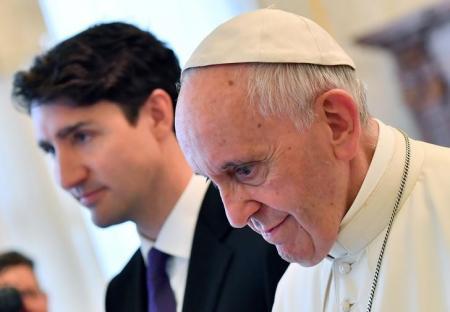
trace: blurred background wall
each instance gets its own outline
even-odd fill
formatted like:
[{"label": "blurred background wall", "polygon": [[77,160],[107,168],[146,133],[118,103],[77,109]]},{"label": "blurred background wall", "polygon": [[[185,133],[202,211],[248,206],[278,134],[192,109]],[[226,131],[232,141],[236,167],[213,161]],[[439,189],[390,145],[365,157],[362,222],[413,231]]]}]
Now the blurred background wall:
[{"label": "blurred background wall", "polygon": [[76,1],[56,0],[0,0],[0,250],[15,248],[27,253],[36,260],[40,278],[50,297],[51,311],[103,311],[103,298],[106,283],[123,265],[139,244],[132,224],[126,224],[101,230],[94,227],[84,209],[56,186],[52,177],[52,168],[36,146],[28,117],[16,111],[10,98],[12,74],[19,69],[28,67],[34,55],[94,23],[102,21],[121,20],[133,23],[142,28],[150,30],[174,48],[183,64],[200,39],[221,22],[241,12],[271,5],[310,17],[327,29],[342,45],[354,59],[361,77],[368,84],[370,113],[388,123],[403,129],[416,138],[422,138],[418,126],[409,108],[405,105],[394,56],[387,51],[357,44],[356,39],[371,33],[392,22],[439,3],[431,0],[340,0],[282,0],[278,1],[236,0],[80,0]]}]

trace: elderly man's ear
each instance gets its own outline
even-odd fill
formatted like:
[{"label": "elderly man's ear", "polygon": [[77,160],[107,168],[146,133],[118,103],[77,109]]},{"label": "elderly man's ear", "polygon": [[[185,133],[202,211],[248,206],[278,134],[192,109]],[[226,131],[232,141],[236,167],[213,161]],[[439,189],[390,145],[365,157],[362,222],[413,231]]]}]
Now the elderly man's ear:
[{"label": "elderly man's ear", "polygon": [[316,113],[318,113],[322,120],[325,124],[329,133],[329,139],[337,159],[344,160],[351,160],[357,153],[358,142],[361,134],[361,128],[358,105],[350,94],[344,90],[340,89],[333,89],[324,93],[316,99],[315,105]]}]

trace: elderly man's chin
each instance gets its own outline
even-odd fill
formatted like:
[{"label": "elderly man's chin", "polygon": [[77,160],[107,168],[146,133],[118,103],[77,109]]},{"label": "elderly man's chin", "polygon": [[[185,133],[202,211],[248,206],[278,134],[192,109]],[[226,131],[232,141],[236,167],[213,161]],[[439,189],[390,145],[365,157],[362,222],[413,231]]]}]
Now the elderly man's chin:
[{"label": "elderly man's chin", "polygon": [[285,245],[275,245],[278,253],[281,258],[290,263],[297,263],[305,267],[309,267],[314,266],[320,262],[323,258],[324,257],[318,257],[318,256],[314,254],[310,255],[307,255],[307,253],[299,251],[295,247],[290,249]]},{"label": "elderly man's chin", "polygon": [[276,246],[279,256],[286,261],[290,263],[297,263],[303,266],[308,267],[313,266],[319,263],[323,258],[315,259],[308,257],[306,251],[299,251],[298,246],[290,246],[286,243],[281,244],[277,244],[269,240],[249,221],[248,225],[251,229],[262,236],[267,243],[271,244]]}]

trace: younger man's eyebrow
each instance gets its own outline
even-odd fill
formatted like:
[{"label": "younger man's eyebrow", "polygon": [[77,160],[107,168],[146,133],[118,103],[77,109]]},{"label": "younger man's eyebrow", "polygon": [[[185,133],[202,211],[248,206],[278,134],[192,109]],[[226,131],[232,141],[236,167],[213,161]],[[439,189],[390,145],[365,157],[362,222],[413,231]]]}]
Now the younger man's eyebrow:
[{"label": "younger man's eyebrow", "polygon": [[73,125],[67,126],[59,130],[56,135],[58,138],[63,139],[74,132],[75,132],[80,129],[80,128],[89,124],[89,122],[83,121],[79,122],[78,122]]}]

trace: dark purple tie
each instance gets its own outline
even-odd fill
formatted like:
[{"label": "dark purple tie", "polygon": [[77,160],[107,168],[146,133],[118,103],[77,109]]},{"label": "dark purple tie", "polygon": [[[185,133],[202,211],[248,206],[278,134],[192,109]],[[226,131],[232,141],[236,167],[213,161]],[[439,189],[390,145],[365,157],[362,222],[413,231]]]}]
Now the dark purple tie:
[{"label": "dark purple tie", "polygon": [[148,302],[148,312],[176,312],[176,303],[174,294],[170,284],[168,275],[166,271],[166,262],[170,256],[154,248],[149,251],[148,257],[147,278]]}]

